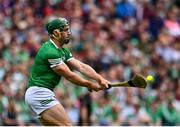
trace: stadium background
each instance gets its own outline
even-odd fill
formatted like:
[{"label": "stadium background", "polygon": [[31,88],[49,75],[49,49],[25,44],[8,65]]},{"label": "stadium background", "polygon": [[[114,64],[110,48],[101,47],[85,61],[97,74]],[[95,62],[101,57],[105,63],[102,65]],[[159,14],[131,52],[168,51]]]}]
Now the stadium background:
[{"label": "stadium background", "polygon": [[171,125],[180,125],[180,45],[180,0],[0,0],[0,125],[41,125],[24,102],[24,93],[27,86],[28,76],[35,56],[41,44],[48,39],[44,25],[47,20],[55,16],[65,17],[70,20],[73,39],[68,46],[76,58],[92,66],[98,72],[112,82],[123,81],[130,78],[136,73],[140,73],[145,76],[149,74],[155,76],[155,81],[145,90],[126,88],[119,88],[106,91],[89,93],[85,88],[78,87],[65,80],[62,81],[55,91],[58,99],[64,105],[73,125]]}]

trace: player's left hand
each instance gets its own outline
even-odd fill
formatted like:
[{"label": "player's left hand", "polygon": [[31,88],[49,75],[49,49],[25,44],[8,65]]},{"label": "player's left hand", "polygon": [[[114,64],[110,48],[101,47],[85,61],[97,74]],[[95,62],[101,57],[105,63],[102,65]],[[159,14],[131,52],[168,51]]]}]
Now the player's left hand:
[{"label": "player's left hand", "polygon": [[99,84],[103,89],[107,89],[109,86],[107,85],[111,83],[107,80],[103,78],[102,78],[99,83]]}]

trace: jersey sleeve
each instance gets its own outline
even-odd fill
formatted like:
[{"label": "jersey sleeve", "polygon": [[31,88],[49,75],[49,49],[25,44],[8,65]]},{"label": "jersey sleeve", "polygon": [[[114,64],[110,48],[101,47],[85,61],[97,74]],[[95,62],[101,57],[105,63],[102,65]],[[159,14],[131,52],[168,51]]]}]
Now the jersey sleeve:
[{"label": "jersey sleeve", "polygon": [[57,52],[47,51],[46,50],[45,57],[45,58],[51,68],[54,67],[55,67],[63,63],[64,63],[63,60],[63,59]]}]

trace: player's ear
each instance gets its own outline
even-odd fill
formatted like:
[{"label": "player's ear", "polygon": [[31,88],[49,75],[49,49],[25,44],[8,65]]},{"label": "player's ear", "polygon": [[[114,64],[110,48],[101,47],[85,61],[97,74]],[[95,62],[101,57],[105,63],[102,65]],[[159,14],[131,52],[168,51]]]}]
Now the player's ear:
[{"label": "player's ear", "polygon": [[55,36],[56,37],[60,36],[60,31],[56,29],[55,31],[54,29],[52,36]]}]

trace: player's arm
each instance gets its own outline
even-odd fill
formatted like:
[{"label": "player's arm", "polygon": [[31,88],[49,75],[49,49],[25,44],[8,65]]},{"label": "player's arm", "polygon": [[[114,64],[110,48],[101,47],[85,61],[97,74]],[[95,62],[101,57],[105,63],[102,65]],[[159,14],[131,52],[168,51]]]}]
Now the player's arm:
[{"label": "player's arm", "polygon": [[69,61],[67,63],[69,67],[78,71],[89,78],[95,80],[104,88],[108,88],[108,84],[109,82],[102,77],[102,76],[97,73],[96,72],[92,67],[84,63],[83,63],[80,61],[74,58]]},{"label": "player's arm", "polygon": [[54,67],[52,67],[53,71],[60,75],[64,77],[68,80],[75,84],[86,87],[93,90],[97,91],[100,90],[100,87],[96,84],[84,79],[75,73],[71,71],[65,63],[61,63],[61,64]]}]

